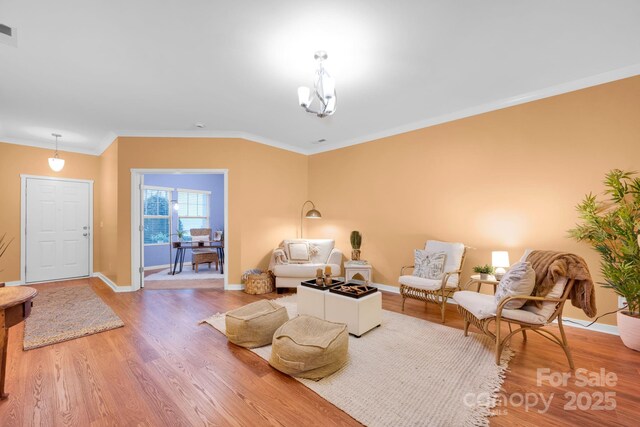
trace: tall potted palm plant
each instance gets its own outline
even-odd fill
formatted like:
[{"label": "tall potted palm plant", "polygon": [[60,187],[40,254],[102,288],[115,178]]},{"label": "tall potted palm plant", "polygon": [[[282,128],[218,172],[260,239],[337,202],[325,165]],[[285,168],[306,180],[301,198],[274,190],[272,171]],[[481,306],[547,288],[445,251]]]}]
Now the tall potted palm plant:
[{"label": "tall potted palm plant", "polygon": [[587,195],[577,207],[581,222],[568,232],[575,240],[589,242],[601,256],[601,271],[605,281],[602,285],[626,299],[628,306],[626,311],[618,311],[617,316],[618,329],[622,340],[627,347],[640,351],[640,240],[638,236],[640,227],[640,179],[636,173],[615,169],[606,174],[604,183],[606,188],[604,201],[591,194]]}]

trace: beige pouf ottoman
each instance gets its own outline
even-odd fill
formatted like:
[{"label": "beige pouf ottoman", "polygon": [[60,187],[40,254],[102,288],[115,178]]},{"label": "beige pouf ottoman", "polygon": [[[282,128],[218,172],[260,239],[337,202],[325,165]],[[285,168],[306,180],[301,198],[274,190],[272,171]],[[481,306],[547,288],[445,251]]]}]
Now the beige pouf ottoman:
[{"label": "beige pouf ottoman", "polygon": [[348,334],[347,325],[330,322],[307,315],[300,315],[281,326],[274,334],[272,352],[269,362],[275,369],[290,375],[310,379],[317,380],[330,375],[338,370],[347,362],[348,354]]},{"label": "beige pouf ottoman", "polygon": [[226,331],[226,335],[231,342],[237,345],[248,348],[252,348],[264,346],[270,344],[273,338],[274,332],[288,320],[288,315],[286,308],[268,300],[261,300],[228,312],[225,317]]}]

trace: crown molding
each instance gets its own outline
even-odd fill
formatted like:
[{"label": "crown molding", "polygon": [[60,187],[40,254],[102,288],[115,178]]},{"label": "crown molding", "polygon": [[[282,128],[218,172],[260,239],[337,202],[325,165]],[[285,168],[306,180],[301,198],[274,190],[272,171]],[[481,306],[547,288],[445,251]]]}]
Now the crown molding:
[{"label": "crown molding", "polygon": [[563,94],[623,79],[640,75],[640,63],[630,66],[572,81],[488,103],[431,118],[384,130],[348,140],[320,146],[314,146],[307,150],[307,154],[312,155],[360,144],[445,123],[538,100]]},{"label": "crown molding", "polygon": [[96,150],[96,155],[101,156],[115,141],[118,137],[119,136],[112,132],[108,132],[106,136],[100,141]]},{"label": "crown molding", "polygon": [[[481,114],[575,91],[623,79],[640,75],[640,63],[534,91],[422,120],[386,129],[354,138],[324,145],[307,147],[299,147],[243,131],[204,131],[200,130],[184,131],[154,131],[124,130],[108,132],[95,149],[83,148],[59,144],[60,151],[72,152],[99,156],[119,137],[200,138],[223,138],[242,139],[305,155],[312,155],[335,150],[409,132]],[[7,137],[0,134],[0,142],[48,149],[52,149],[52,143]]]},{"label": "crown molding", "polygon": [[[55,151],[55,146],[54,142],[49,142],[37,141],[26,139],[9,137],[0,135],[0,143],[5,143],[39,148]],[[58,151],[66,152],[70,152],[89,155],[99,155],[95,149],[85,148],[67,145],[68,144],[58,143]]]}]

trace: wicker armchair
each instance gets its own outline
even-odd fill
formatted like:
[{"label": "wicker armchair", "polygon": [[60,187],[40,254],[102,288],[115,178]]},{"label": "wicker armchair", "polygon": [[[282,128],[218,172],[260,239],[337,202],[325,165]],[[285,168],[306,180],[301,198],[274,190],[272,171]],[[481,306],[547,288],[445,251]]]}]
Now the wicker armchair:
[{"label": "wicker armchair", "polygon": [[[192,271],[194,268],[197,274],[199,264],[208,264],[210,269],[213,262],[216,266],[216,270],[219,270],[220,259],[217,250],[212,248],[194,248],[192,251]],[[190,232],[193,242],[203,242],[208,243],[211,239],[211,228],[203,228],[201,229],[191,229]]]},{"label": "wicker armchair", "polygon": [[402,309],[404,312],[405,301],[407,297],[425,302],[425,310],[429,302],[436,304],[440,307],[442,323],[445,322],[446,305],[448,300],[455,292],[460,290],[459,284],[460,278],[466,255],[467,248],[461,243],[453,243],[431,240],[426,242],[425,246],[425,250],[434,251],[442,251],[446,253],[444,272],[443,276],[441,280],[433,280],[405,274],[406,270],[415,268],[412,266],[404,266],[401,270],[401,275],[399,279],[400,287],[400,293],[402,297]]},{"label": "wicker armchair", "polygon": [[[562,277],[556,283],[554,287],[546,297],[528,296],[516,296],[506,298],[496,305],[494,295],[486,295],[471,291],[463,291],[455,293],[453,298],[458,305],[458,310],[464,319],[464,335],[468,336],[468,329],[470,324],[474,325],[495,342],[496,358],[496,364],[500,364],[502,353],[506,345],[515,334],[521,333],[526,342],[526,331],[530,330],[558,345],[562,348],[568,360],[570,368],[574,370],[574,364],[562,323],[562,310],[575,281]],[[519,299],[529,301],[542,301],[541,307],[524,305],[521,309],[505,309],[505,305],[510,301]],[[560,337],[547,329],[541,329],[557,319]],[[509,333],[502,337],[501,325],[505,321],[509,326]],[[515,329],[511,329],[513,324],[519,327]],[[493,322],[493,331],[490,327]]]}]

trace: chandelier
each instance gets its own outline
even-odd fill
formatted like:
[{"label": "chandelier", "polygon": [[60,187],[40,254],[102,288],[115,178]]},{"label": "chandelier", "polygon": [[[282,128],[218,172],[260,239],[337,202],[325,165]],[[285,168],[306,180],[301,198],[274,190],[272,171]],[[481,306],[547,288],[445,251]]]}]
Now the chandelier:
[{"label": "chandelier", "polygon": [[315,74],[314,90],[312,95],[310,87],[298,87],[298,93],[299,105],[308,112],[316,115],[321,118],[332,115],[336,109],[336,100],[335,84],[334,80],[325,69],[322,62],[327,59],[328,55],[325,51],[318,51],[313,55],[318,63],[318,67]]}]

